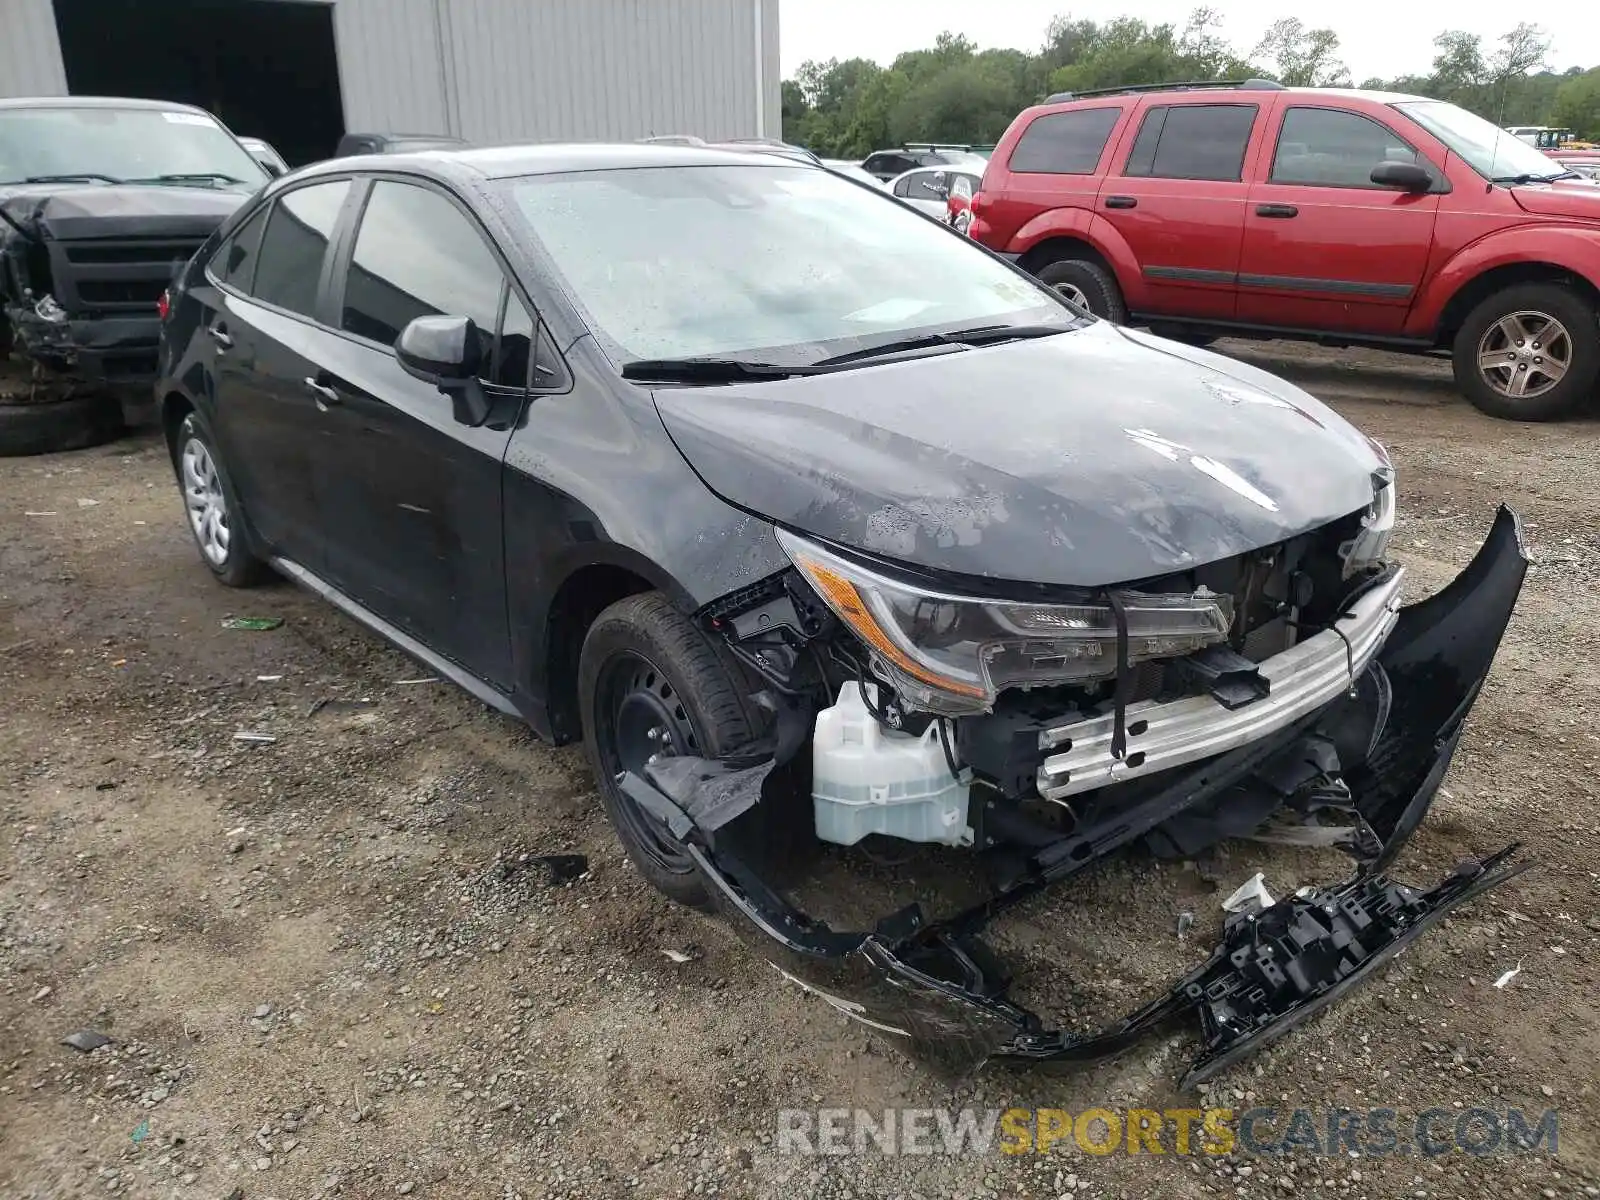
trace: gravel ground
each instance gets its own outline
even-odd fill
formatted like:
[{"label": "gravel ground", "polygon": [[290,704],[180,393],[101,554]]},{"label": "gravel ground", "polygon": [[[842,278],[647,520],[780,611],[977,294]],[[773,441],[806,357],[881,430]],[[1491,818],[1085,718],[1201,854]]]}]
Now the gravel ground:
[{"label": "gravel ground", "polygon": [[[1229,1157],[1035,1155],[797,1157],[777,1152],[775,1110],[787,1108],[1188,1106],[1174,1084],[1197,1045],[1187,1031],[1151,1040],[1110,1063],[1048,1072],[993,1069],[954,1083],[777,977],[718,921],[670,906],[632,873],[605,825],[578,749],[552,750],[447,685],[411,682],[423,672],[327,606],[285,584],[246,594],[215,587],[196,560],[161,446],[148,435],[78,454],[0,463],[0,1038],[0,1195],[187,1197],[805,1197],[1598,1196],[1600,881],[1594,631],[1600,627],[1600,423],[1526,426],[1489,422],[1453,397],[1443,362],[1270,344],[1230,349],[1299,380],[1389,445],[1400,467],[1402,518],[1395,542],[1420,594],[1440,586],[1469,559],[1502,497],[1522,509],[1537,565],[1441,799],[1397,870],[1430,885],[1463,856],[1521,840],[1538,867],[1452,917],[1343,1003],[1221,1078],[1203,1098],[1224,1106],[1558,1109],[1562,1126],[1555,1156]],[[1197,865],[1124,858],[1018,915],[997,939],[1024,959],[1022,984],[1065,1021],[1134,1008],[1203,951],[1221,897],[1259,868],[1275,893],[1340,877],[1339,865],[1242,842]],[[586,853],[588,873],[555,882],[538,856]],[[227,615],[283,617],[273,632],[224,631]],[[88,1054],[60,1044],[76,1029],[112,1039]],[[1177,912],[1198,914],[1188,941],[1173,936]],[[928,862],[899,869],[917,887]]]}]

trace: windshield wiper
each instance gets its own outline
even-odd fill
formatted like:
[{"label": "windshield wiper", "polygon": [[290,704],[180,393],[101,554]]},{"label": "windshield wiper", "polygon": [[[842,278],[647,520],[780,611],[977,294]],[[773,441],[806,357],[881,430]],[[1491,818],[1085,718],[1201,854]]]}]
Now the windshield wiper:
[{"label": "windshield wiper", "polygon": [[109,184],[120,184],[126,181],[105,174],[92,172],[74,172],[70,173],[38,175],[25,178],[24,183],[62,183],[84,181],[97,181]]},{"label": "windshield wiper", "polygon": [[650,382],[719,383],[768,380],[819,373],[812,366],[800,365],[793,366],[755,361],[705,358],[653,359],[629,361],[620,368],[622,377],[631,381]]},{"label": "windshield wiper", "polygon": [[1525,185],[1533,183],[1549,183],[1565,179],[1584,178],[1579,173],[1571,171],[1563,171],[1549,176],[1528,173],[1512,176],[1493,177],[1492,183],[1515,185]]},{"label": "windshield wiper", "polygon": [[245,183],[245,180],[221,172],[194,172],[192,173],[170,173],[128,180],[127,182],[147,184],[200,182],[220,182],[230,184]]},{"label": "windshield wiper", "polygon": [[812,365],[820,367],[833,367],[911,351],[947,346],[955,347],[984,345],[1007,341],[1044,337],[1066,332],[1071,326],[1044,324],[993,324],[898,339],[870,347],[824,358]]}]

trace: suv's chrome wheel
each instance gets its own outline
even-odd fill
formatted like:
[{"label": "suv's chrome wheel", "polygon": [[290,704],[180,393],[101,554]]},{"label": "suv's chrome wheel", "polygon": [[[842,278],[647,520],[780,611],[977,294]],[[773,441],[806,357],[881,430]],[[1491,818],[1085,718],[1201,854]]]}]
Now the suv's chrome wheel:
[{"label": "suv's chrome wheel", "polygon": [[198,438],[191,436],[184,444],[181,454],[182,481],[189,520],[200,551],[214,567],[221,567],[228,561],[230,542],[229,515],[219,473],[208,449]]},{"label": "suv's chrome wheel", "polygon": [[1056,291],[1072,304],[1086,311],[1092,311],[1088,298],[1082,289],[1074,284],[1066,282],[1058,282],[1052,286]]},{"label": "suv's chrome wheel", "polygon": [[1478,348],[1478,367],[1484,382],[1501,395],[1513,400],[1531,399],[1543,395],[1561,383],[1571,365],[1573,350],[1572,338],[1564,324],[1552,315],[1538,311],[1524,310],[1508,314],[1491,324],[1480,338]]}]

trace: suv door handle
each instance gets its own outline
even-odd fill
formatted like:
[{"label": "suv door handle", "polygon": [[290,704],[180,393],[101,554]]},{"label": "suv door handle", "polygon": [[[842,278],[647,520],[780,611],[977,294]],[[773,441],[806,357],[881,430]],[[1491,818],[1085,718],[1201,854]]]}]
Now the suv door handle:
[{"label": "suv door handle", "polygon": [[306,377],[303,381],[304,387],[315,397],[318,409],[325,412],[329,406],[341,404],[342,398],[337,390],[330,386],[320,383],[313,377]]},{"label": "suv door handle", "polygon": [[234,340],[224,329],[217,325],[207,326],[206,332],[221,352],[231,349],[234,345]]},{"label": "suv door handle", "polygon": [[1298,208],[1291,204],[1261,204],[1256,207],[1255,211],[1258,216],[1266,218],[1288,219],[1298,215]]},{"label": "suv door handle", "polygon": [[1104,207],[1111,209],[1131,209],[1137,207],[1138,202],[1136,197],[1118,195],[1105,197]]}]

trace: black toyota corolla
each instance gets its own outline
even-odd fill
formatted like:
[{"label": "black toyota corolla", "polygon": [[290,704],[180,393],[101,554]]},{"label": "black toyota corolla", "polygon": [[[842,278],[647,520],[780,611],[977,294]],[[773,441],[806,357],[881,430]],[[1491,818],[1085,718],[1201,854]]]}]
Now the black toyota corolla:
[{"label": "black toyota corolla", "polygon": [[[980,247],[869,188],[804,164],[700,148],[634,145],[509,148],[337,160],[279,178],[225,224],[190,264],[170,294],[158,395],[191,529],[210,572],[237,587],[273,570],[314,590],[433,669],[555,742],[586,741],[600,799],[641,875],[677,901],[723,909],[783,973],[848,1012],[947,1060],[1079,1058],[1114,1050],[1158,1022],[1197,1011],[1205,1042],[1190,1079],[1213,1072],[1332,1000],[1452,906],[1513,874],[1510,849],[1469,861],[1433,890],[1410,889],[1381,873],[1427,811],[1510,616],[1526,569],[1516,517],[1502,509],[1483,548],[1455,584],[1408,608],[1387,550],[1397,486],[1386,452],[1300,389],[1223,357],[1096,321]],[[1133,843],[1172,857],[1263,833],[1341,850],[1355,862],[1348,880],[1235,912],[1217,949],[1163,997],[1096,1036],[1053,1029],[1014,1001],[981,929],[1004,910]],[[928,843],[980,857],[990,892],[978,906],[934,919],[913,902],[859,931],[837,930],[806,914],[783,884],[785,870],[824,843],[850,846],[869,838]]]}]

